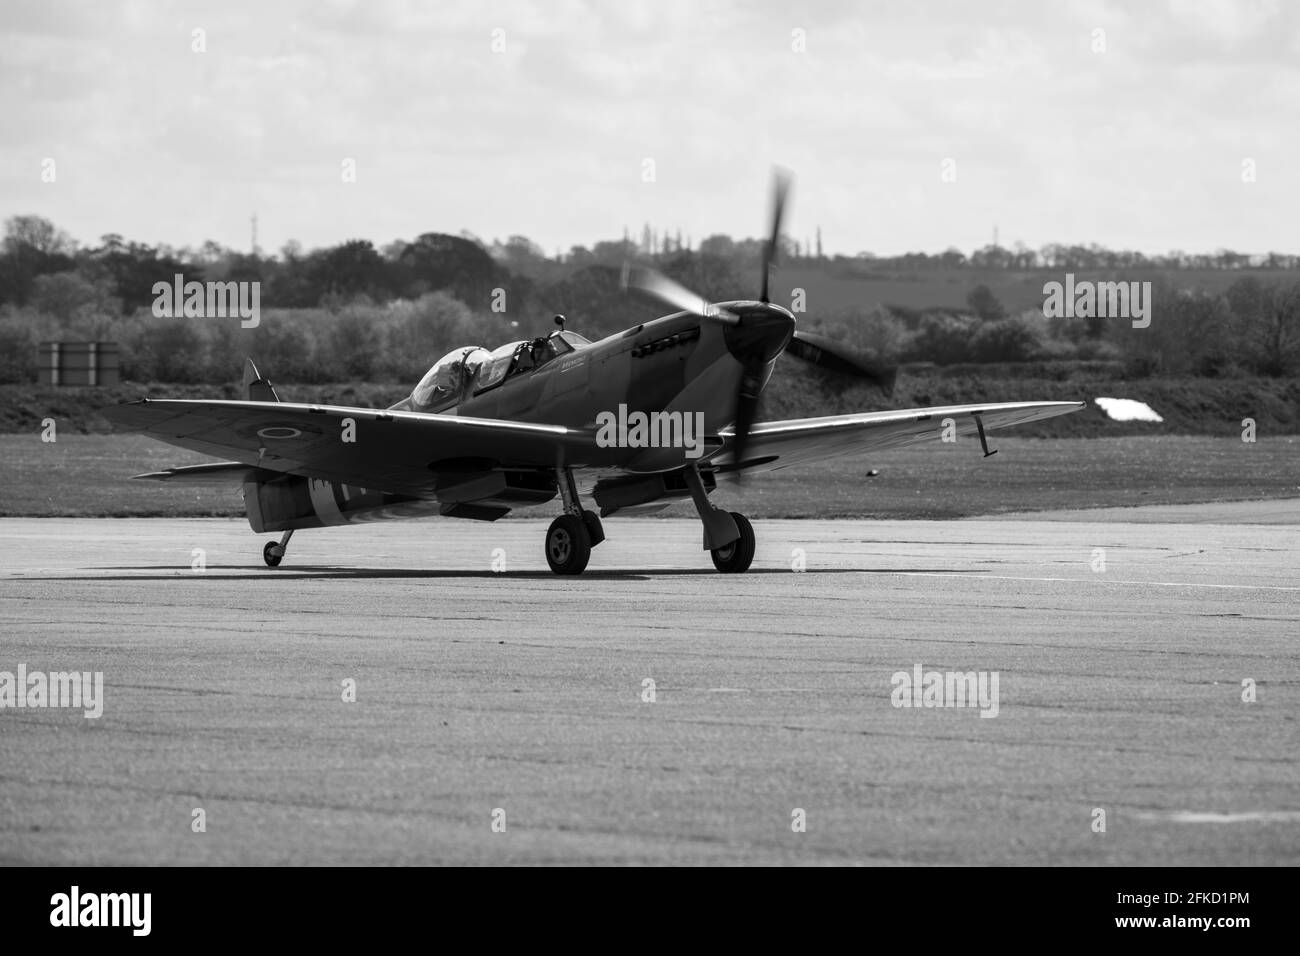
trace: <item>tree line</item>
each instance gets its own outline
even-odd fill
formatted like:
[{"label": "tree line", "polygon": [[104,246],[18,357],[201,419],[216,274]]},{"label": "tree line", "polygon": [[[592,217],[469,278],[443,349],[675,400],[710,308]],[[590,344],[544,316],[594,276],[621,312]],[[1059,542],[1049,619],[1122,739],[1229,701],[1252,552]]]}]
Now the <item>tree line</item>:
[{"label": "tree line", "polygon": [[[34,381],[38,341],[80,339],[121,342],[123,375],[133,381],[224,382],[237,375],[244,355],[255,355],[273,377],[288,381],[413,380],[440,354],[466,344],[492,345],[546,333],[556,312],[576,317],[575,327],[594,339],[646,320],[656,309],[621,289],[621,268],[628,261],[650,263],[712,301],[753,296],[763,248],[761,240],[714,235],[699,242],[652,230],[550,256],[524,236],[486,243],[469,234],[428,233],[379,248],[362,239],[308,251],[291,241],[276,255],[237,252],[210,242],[195,250],[153,246],[106,234],[95,246],[81,246],[41,216],[9,218],[0,252],[0,381]],[[1296,257],[1277,254],[1150,257],[1092,246],[1048,246],[1036,251],[988,246],[967,256],[953,249],[937,255],[825,257],[817,244],[786,238],[782,254],[792,264],[816,263],[836,278],[872,278],[891,271],[970,270],[973,287],[966,309],[918,309],[895,305],[840,306],[799,320],[888,361],[949,363],[1096,359],[1122,362],[1133,375],[1291,375],[1300,371],[1300,286],[1285,271],[1300,268]],[[1045,319],[1041,312],[1009,313],[981,280],[997,272],[1104,270],[1115,280],[1164,272],[1154,283],[1158,320],[1142,331],[1118,321]],[[153,286],[180,273],[188,280],[259,281],[264,318],[256,330],[219,320],[180,321],[152,316]],[[1243,270],[1221,293],[1183,289],[1177,272],[1190,269]]]}]

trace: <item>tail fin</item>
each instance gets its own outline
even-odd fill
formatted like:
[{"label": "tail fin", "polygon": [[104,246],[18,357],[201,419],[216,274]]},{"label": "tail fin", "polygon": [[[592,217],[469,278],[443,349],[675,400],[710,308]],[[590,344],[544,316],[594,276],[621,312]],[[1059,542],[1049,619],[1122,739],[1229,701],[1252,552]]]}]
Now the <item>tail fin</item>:
[{"label": "tail fin", "polygon": [[243,380],[246,401],[279,402],[279,398],[270,382],[262,378],[251,358],[247,358],[244,371]]}]

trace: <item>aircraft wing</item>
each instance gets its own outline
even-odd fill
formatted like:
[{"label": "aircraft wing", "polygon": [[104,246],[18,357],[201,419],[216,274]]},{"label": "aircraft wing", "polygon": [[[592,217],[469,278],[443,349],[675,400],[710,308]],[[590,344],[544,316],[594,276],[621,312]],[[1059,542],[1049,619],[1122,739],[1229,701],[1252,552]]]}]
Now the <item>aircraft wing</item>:
[{"label": "aircraft wing", "polygon": [[[139,476],[153,480],[216,483],[271,477],[274,473],[295,474],[401,494],[428,495],[435,493],[440,473],[503,468],[552,468],[559,464],[618,472],[620,449],[598,447],[592,431],[553,425],[386,410],[276,402],[147,399],[102,410],[105,417],[121,428],[142,433],[176,446],[231,460]],[[987,432],[1071,412],[1086,407],[1082,401],[969,405],[875,412],[755,424],[749,435],[746,474],[836,457],[940,440],[948,418],[959,437],[977,434],[977,416]],[[735,473],[730,452],[735,436],[723,429],[721,448],[708,458],[723,477]],[[352,420],[354,441],[344,441],[346,420]]]},{"label": "aircraft wing", "polygon": [[[554,468],[558,463],[576,467],[609,465],[620,449],[597,447],[594,432],[551,425],[410,412],[276,402],[169,400],[146,400],[105,408],[103,415],[122,429],[140,432],[169,444],[234,461],[205,466],[214,480],[244,477],[238,466],[270,472],[295,474],[402,494],[425,495],[435,492],[439,473],[510,468]],[[352,421],[352,441],[347,441],[347,419]],[[168,481],[157,472],[149,477]]]},{"label": "aircraft wing", "polygon": [[[898,448],[923,442],[940,442],[948,418],[957,437],[978,434],[977,418],[982,421],[986,432],[1069,413],[1087,407],[1085,402],[1028,402],[919,408],[906,410],[868,412],[837,416],[759,423],[752,427],[745,452],[746,460],[754,463],[743,469],[745,473],[765,471],[857,453]],[[726,466],[734,464],[729,452],[734,445],[734,435],[725,429],[721,434],[725,444],[710,460],[724,475],[730,471]]]}]

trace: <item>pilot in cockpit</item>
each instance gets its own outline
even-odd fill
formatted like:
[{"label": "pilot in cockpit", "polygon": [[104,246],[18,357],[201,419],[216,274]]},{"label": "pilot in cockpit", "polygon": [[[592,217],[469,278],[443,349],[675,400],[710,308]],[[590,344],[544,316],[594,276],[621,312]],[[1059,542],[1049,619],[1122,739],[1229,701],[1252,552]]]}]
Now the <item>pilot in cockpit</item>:
[{"label": "pilot in cockpit", "polygon": [[429,397],[429,401],[436,403],[458,397],[465,383],[466,377],[466,370],[463,360],[447,364],[441,371]]},{"label": "pilot in cockpit", "polygon": [[521,347],[516,354],[513,369],[514,374],[530,371],[538,367],[553,356],[553,351],[547,339],[539,338],[534,340],[525,347]]},{"label": "pilot in cockpit", "polygon": [[532,342],[531,347],[531,354],[534,367],[539,366],[552,357],[554,353],[549,339],[545,337],[539,337]]}]

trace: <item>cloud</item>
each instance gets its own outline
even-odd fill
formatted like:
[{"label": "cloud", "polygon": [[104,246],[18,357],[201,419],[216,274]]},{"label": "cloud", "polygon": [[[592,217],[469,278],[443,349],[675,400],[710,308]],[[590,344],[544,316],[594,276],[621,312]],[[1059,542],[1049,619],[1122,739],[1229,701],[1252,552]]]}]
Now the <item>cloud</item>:
[{"label": "cloud", "polygon": [[[296,237],[310,247],[362,235],[379,243],[429,230],[471,230],[487,238],[525,232],[548,249],[613,237],[646,221],[693,235],[759,232],[770,165],[789,164],[799,177],[790,226],[796,236],[820,227],[834,251],[970,248],[987,242],[996,223],[1005,243],[1094,242],[1144,249],[1291,249],[1300,200],[1291,161],[1300,145],[1292,112],[1299,92],[1294,5],[1242,2],[1011,4],[994,11],[964,3],[920,3],[866,11],[849,0],[800,9],[773,2],[406,2],[191,3],[162,7],[125,0],[73,5],[43,0],[0,7],[9,50],[0,67],[0,203],[9,213],[41,213],[84,240],[111,230],[153,242],[246,244],[248,216],[257,211],[265,247]],[[1260,181],[1246,186],[1239,176],[1242,157],[1256,159]],[[358,181],[343,185],[337,172],[344,156],[357,160]],[[59,160],[59,183],[38,180],[44,157]],[[957,182],[941,183],[939,163],[956,160]],[[207,53],[191,52],[191,32],[206,30]],[[641,181],[643,159],[656,160],[657,182]],[[1092,51],[1093,29],[1106,30],[1106,52]],[[804,31],[806,52],[791,46],[795,29]]]}]

